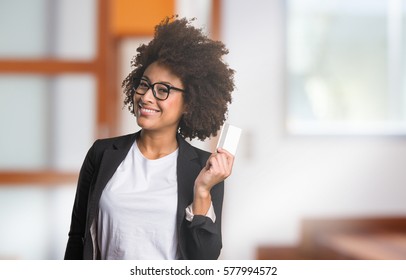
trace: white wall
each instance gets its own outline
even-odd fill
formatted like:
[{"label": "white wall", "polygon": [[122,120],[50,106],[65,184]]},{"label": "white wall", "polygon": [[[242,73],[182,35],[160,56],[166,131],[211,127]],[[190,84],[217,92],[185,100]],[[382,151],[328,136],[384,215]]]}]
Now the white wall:
[{"label": "white wall", "polygon": [[232,177],[227,180],[223,219],[223,259],[250,259],[255,257],[255,250],[260,245],[293,245],[299,238],[301,219],[307,217],[330,217],[406,215],[406,173],[403,168],[406,164],[406,139],[399,137],[299,137],[285,135],[283,129],[284,101],[286,96],[284,76],[284,0],[223,0],[222,37],[230,51],[227,61],[237,72],[235,79],[237,87],[229,116],[230,122],[243,128],[243,138],[238,152]]}]

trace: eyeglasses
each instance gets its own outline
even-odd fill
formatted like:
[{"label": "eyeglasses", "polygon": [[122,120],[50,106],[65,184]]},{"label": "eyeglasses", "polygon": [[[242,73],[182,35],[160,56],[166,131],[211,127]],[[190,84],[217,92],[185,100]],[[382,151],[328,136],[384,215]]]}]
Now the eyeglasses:
[{"label": "eyeglasses", "polygon": [[146,79],[142,78],[134,79],[134,83],[139,85],[134,87],[134,89],[135,93],[141,95],[145,95],[148,90],[151,89],[155,98],[159,100],[166,100],[168,97],[171,90],[175,90],[179,91],[184,92],[184,90],[179,88],[177,88],[161,82],[150,84]]}]

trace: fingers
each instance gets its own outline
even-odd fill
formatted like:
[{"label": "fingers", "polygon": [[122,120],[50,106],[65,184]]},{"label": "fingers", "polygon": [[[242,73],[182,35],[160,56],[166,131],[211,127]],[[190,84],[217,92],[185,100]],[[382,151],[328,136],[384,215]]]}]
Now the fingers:
[{"label": "fingers", "polygon": [[228,165],[230,165],[232,167],[234,161],[234,157],[233,154],[232,154],[226,150],[221,148],[217,148],[219,149],[217,150],[219,154],[223,154],[226,156],[224,157],[227,161]]},{"label": "fingers", "polygon": [[227,151],[219,148],[216,153],[212,154],[209,159],[208,162],[208,167],[212,172],[218,176],[223,178],[224,179],[228,177],[231,173],[234,159],[233,155]]},{"label": "fingers", "polygon": [[234,160],[234,156],[226,150],[222,149],[218,149],[217,152],[212,154],[207,161],[205,166],[199,174],[195,181],[195,188],[201,188],[206,191],[210,191],[213,186],[219,183],[224,180],[231,175]]}]

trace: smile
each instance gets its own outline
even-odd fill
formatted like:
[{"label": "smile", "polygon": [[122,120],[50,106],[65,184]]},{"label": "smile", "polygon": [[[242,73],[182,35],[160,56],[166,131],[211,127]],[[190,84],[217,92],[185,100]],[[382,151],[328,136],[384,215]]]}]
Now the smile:
[{"label": "smile", "polygon": [[139,110],[141,114],[153,114],[159,112],[161,111],[156,109],[150,108],[143,107],[140,103],[139,105]]}]

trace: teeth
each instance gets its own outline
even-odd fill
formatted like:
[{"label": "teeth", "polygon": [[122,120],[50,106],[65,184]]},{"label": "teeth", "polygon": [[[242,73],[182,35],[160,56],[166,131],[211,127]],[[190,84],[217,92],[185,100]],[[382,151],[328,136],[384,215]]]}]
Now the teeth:
[{"label": "teeth", "polygon": [[141,106],[139,106],[141,111],[145,113],[154,113],[159,111],[157,110],[156,110],[144,108],[140,105]]}]

